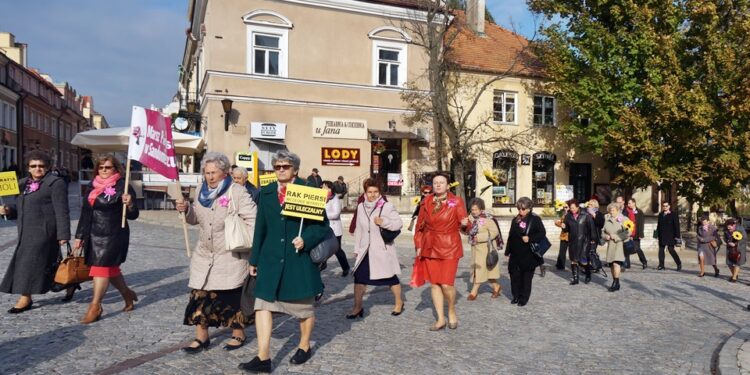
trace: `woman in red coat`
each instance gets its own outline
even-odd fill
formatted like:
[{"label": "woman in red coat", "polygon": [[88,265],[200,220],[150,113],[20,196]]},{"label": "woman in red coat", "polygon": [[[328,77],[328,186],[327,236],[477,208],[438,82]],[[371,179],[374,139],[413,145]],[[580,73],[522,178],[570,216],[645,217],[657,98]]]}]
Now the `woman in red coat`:
[{"label": "woman in red coat", "polygon": [[448,175],[441,172],[433,176],[433,195],[428,196],[424,201],[420,209],[418,220],[418,227],[414,237],[417,256],[415,267],[421,268],[424,272],[424,279],[431,283],[431,293],[433,304],[437,313],[437,320],[430,330],[435,331],[445,328],[444,301],[448,300],[448,319],[447,326],[452,329],[457,329],[458,323],[455,308],[456,293],[454,283],[459,260],[463,255],[463,247],[460,234],[461,227],[468,225],[467,211],[463,200],[449,192]]}]

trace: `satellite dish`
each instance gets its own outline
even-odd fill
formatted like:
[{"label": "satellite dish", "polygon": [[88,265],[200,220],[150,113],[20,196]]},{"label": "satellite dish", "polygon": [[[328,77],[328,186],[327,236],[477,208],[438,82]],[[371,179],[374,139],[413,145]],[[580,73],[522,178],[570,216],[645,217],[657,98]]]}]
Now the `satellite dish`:
[{"label": "satellite dish", "polygon": [[177,117],[174,122],[174,125],[177,130],[182,131],[186,130],[189,126],[188,120],[182,117]]}]

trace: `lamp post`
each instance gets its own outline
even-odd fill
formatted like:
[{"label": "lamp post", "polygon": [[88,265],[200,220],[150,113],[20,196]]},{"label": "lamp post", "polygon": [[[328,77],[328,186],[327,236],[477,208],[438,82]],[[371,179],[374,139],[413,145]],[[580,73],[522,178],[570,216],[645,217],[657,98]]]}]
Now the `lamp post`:
[{"label": "lamp post", "polygon": [[225,98],[226,99],[221,100],[222,107],[225,114],[224,119],[225,117],[225,132],[227,132],[229,127],[229,114],[231,113],[232,109],[233,101],[229,99]]}]

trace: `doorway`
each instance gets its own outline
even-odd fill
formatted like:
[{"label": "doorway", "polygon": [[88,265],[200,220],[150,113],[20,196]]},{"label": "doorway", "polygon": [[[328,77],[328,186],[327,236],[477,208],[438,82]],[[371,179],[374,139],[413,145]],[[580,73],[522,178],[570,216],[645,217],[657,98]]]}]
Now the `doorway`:
[{"label": "doorway", "polygon": [[592,178],[592,165],[589,163],[570,163],[570,183],[573,187],[575,199],[580,202],[586,202],[591,198],[592,194],[591,190]]}]

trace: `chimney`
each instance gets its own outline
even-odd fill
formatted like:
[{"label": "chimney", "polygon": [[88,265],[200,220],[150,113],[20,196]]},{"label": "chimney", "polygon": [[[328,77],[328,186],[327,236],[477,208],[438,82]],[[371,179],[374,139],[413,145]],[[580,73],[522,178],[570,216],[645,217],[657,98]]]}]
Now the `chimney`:
[{"label": "chimney", "polygon": [[486,0],[467,0],[466,14],[468,26],[478,35],[484,35],[485,31],[485,8]]}]

